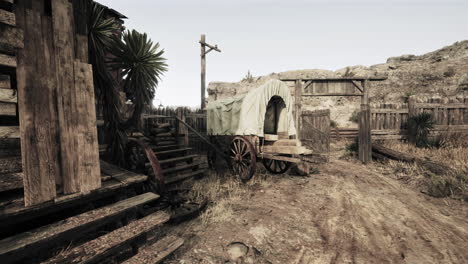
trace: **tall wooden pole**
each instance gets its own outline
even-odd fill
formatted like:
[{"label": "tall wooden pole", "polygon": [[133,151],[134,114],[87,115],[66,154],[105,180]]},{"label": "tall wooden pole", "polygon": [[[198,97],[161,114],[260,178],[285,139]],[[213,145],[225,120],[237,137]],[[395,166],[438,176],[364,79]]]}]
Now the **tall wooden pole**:
[{"label": "tall wooden pole", "polygon": [[[222,52],[220,51],[222,50],[218,49],[217,45],[213,46],[206,43],[206,38],[205,34],[202,34],[199,42],[201,45],[201,109],[205,109],[205,100],[206,80],[206,56],[210,51],[214,50],[218,52]],[[207,47],[210,49],[206,50],[206,48]]]},{"label": "tall wooden pole", "polygon": [[205,93],[206,69],[206,46],[202,43],[206,43],[205,41],[206,37],[204,33],[203,35],[202,33],[200,42],[201,44],[201,109],[205,109]]},{"label": "tall wooden pole", "polygon": [[372,160],[372,155],[371,134],[370,115],[371,115],[370,111],[369,98],[369,82],[370,81],[366,80],[362,82],[362,88],[363,88],[361,100],[361,111],[359,117],[359,158],[365,165]]}]

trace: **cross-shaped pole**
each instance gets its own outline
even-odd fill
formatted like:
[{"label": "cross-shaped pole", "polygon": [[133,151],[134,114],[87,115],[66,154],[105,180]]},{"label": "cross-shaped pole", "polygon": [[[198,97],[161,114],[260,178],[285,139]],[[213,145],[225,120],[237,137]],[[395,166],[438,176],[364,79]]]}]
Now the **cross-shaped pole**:
[{"label": "cross-shaped pole", "polygon": [[[201,34],[201,39],[199,42],[201,45],[201,109],[205,109],[205,105],[206,75],[206,56],[210,51],[214,50],[218,52],[222,52],[220,51],[222,50],[218,49],[217,45],[213,46],[206,43],[206,38],[205,34]],[[206,50],[206,48],[207,47],[210,49]]]}]

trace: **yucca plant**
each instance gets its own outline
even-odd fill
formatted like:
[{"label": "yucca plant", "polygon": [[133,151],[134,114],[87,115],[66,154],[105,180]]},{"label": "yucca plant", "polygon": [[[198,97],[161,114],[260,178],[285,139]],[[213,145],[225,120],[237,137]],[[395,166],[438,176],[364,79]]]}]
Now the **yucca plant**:
[{"label": "yucca plant", "polygon": [[114,79],[106,62],[109,52],[109,48],[112,44],[113,36],[120,31],[120,25],[116,22],[114,18],[107,18],[105,14],[106,10],[104,7],[94,2],[89,5],[88,16],[88,38],[89,58],[90,62],[93,66],[93,72],[95,92],[98,100],[103,107],[103,115],[106,133],[106,142],[108,146],[107,151],[110,155],[111,160],[117,164],[122,165],[125,159],[124,153],[127,140],[119,110],[121,107],[115,79]]},{"label": "yucca plant", "polygon": [[114,69],[121,69],[124,77],[124,90],[127,94],[135,106],[132,115],[126,124],[136,128],[140,128],[140,117],[145,105],[151,105],[153,99],[155,95],[155,90],[163,73],[167,71],[167,67],[166,60],[163,56],[164,50],[160,48],[159,43],[153,43],[148,37],[146,33],[140,33],[135,30],[131,30],[123,33],[121,38],[114,37],[110,52],[114,55],[109,61]]},{"label": "yucca plant", "polygon": [[419,114],[411,117],[410,117],[407,122],[408,135],[410,142],[414,143],[418,147],[426,147],[430,146],[428,136],[430,131],[434,126],[434,121],[431,114],[427,112],[423,112]]}]

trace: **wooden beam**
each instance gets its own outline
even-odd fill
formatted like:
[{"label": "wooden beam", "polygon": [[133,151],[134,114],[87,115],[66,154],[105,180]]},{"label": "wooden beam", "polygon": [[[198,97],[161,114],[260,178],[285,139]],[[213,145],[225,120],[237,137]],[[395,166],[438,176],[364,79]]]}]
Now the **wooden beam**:
[{"label": "wooden beam", "polygon": [[362,96],[362,94],[357,94],[341,93],[303,93],[302,96]]},{"label": "wooden beam", "polygon": [[63,179],[63,188],[65,194],[80,192],[81,179],[78,173],[78,164],[79,156],[83,154],[77,152],[78,146],[78,138],[75,133],[79,130],[78,125],[79,111],[77,108],[77,94],[74,86],[75,82],[74,60],[75,46],[72,4],[67,0],[57,0],[52,2],[52,11],[53,23],[52,27],[53,41],[55,48],[55,61],[57,69],[56,73],[57,87],[58,116],[60,135],[61,168]]},{"label": "wooden beam", "polygon": [[356,82],[355,80],[351,80],[351,82],[355,87],[356,88],[357,88],[362,94],[364,90],[360,83]]},{"label": "wooden beam", "polygon": [[414,108],[443,108],[447,109],[464,108],[468,108],[468,104],[464,103],[452,103],[448,104],[430,103],[415,103]]},{"label": "wooden beam", "polygon": [[76,60],[74,65],[75,77],[74,88],[77,96],[76,99],[77,111],[76,115],[78,115],[77,124],[77,148],[75,151],[79,153],[77,163],[77,173],[80,180],[80,191],[86,193],[96,189],[101,186],[99,159],[99,150],[97,132],[96,121],[95,98],[93,80],[93,71],[91,65]]},{"label": "wooden beam", "polygon": [[94,231],[105,225],[124,217],[126,213],[133,211],[138,207],[140,207],[147,203],[157,200],[159,195],[152,193],[145,193],[98,209],[87,212],[68,218],[64,221],[59,222],[41,227],[21,234],[9,237],[0,241],[0,258],[8,263],[15,262],[44,250],[50,250],[55,246],[62,243],[69,243]]},{"label": "wooden beam", "polygon": [[378,109],[372,108],[371,111],[371,113],[402,113],[402,114],[410,112],[408,110],[408,109]]},{"label": "wooden beam", "polygon": [[44,264],[61,263],[68,263],[72,264],[83,263],[100,263],[109,256],[117,254],[121,252],[122,248],[130,246],[147,233],[166,222],[170,219],[170,215],[167,212],[159,211],[140,219],[132,222],[125,226],[97,238],[97,239],[90,241],[56,256],[42,263]]},{"label": "wooden beam", "polygon": [[0,23],[2,23],[7,25],[16,26],[16,17],[14,13],[1,9],[0,10]]},{"label": "wooden beam", "polygon": [[121,263],[124,264],[135,264],[150,263],[155,264],[160,263],[170,255],[184,244],[184,239],[174,236],[167,236],[153,244],[146,247],[138,252],[138,254]]},{"label": "wooden beam", "polygon": [[12,49],[24,48],[23,30],[19,28],[4,24],[0,24],[0,51],[5,51],[9,53],[10,53]]},{"label": "wooden beam", "polygon": [[2,103],[0,102],[0,116],[16,116],[16,104],[12,103]]},{"label": "wooden beam", "polygon": [[60,179],[60,154],[57,147],[58,129],[57,129],[55,91],[54,49],[50,37],[51,18],[42,16],[39,12],[18,5],[15,9],[17,23],[24,31],[26,36],[24,49],[19,49],[17,57],[18,61],[17,78],[19,114],[24,178],[24,205],[29,206],[53,200],[56,196],[56,185],[61,183],[56,179]]},{"label": "wooden beam", "polygon": [[[388,78],[383,76],[381,77],[346,77],[326,78],[299,78],[303,81],[331,81],[329,82],[336,81],[362,81],[366,80],[373,81],[382,81],[387,79]],[[292,81],[294,82],[298,80],[297,78],[280,78],[281,81]]]},{"label": "wooden beam", "polygon": [[[5,103],[16,103],[18,102],[17,97],[17,91],[13,89],[4,89],[0,88],[0,102]],[[2,111],[0,108],[0,112]]]},{"label": "wooden beam", "polygon": [[0,66],[3,66],[15,68],[17,67],[17,63],[16,58],[17,57],[9,55],[5,54],[0,54]]},{"label": "wooden beam", "polygon": [[295,116],[296,136],[297,139],[301,139],[300,134],[302,127],[301,121],[302,101],[303,89],[302,84],[302,80],[296,80],[295,83],[295,90],[294,97],[295,105],[294,103]]},{"label": "wooden beam", "polygon": [[18,126],[0,126],[0,138],[20,138],[20,130]]},{"label": "wooden beam", "polygon": [[371,124],[370,126],[371,118],[370,120],[371,113],[369,105],[369,82],[370,81],[366,80],[362,82],[363,91],[363,95],[361,98],[361,111],[359,115],[359,135],[358,139],[359,145],[359,160],[366,164],[372,161],[372,155],[371,132]]}]

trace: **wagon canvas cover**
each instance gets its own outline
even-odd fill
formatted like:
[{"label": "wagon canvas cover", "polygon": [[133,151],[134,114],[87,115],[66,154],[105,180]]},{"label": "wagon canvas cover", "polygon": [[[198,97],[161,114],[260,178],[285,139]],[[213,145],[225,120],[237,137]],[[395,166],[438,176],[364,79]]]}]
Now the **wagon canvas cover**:
[{"label": "wagon canvas cover", "polygon": [[282,99],[285,107],[279,114],[277,132],[288,132],[289,136],[297,134],[292,113],[293,109],[293,99],[290,94],[290,90],[286,84],[278,80],[271,80],[263,85],[245,94],[225,99],[210,102],[207,107],[207,133],[210,135],[249,135],[264,136],[265,119],[265,115],[267,111],[268,104],[273,97]]}]

